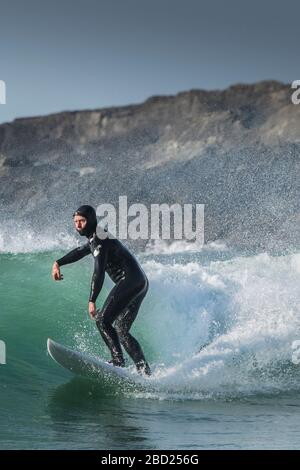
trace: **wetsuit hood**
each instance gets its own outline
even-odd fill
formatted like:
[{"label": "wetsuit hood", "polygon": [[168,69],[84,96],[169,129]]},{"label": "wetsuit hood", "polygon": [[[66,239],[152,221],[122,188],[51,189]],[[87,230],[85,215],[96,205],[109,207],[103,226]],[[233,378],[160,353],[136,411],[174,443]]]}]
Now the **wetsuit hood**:
[{"label": "wetsuit hood", "polygon": [[90,237],[95,233],[97,225],[97,220],[96,213],[95,209],[91,206],[87,205],[82,205],[74,212],[73,217],[77,215],[79,215],[87,219],[87,223],[84,229],[80,230],[78,230],[78,233],[82,236]]}]

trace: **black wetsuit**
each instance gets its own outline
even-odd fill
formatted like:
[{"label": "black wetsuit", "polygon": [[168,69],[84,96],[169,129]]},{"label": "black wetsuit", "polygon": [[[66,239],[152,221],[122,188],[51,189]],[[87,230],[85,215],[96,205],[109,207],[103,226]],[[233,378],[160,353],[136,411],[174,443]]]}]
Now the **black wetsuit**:
[{"label": "black wetsuit", "polygon": [[129,332],[141,304],[148,290],[148,280],[142,268],[134,256],[119,240],[113,238],[99,239],[95,233],[86,244],[73,250],[57,261],[58,265],[62,266],[79,260],[91,253],[94,258],[94,272],[92,278],[89,302],[95,302],[102,288],[106,271],[115,284],[101,309],[97,310],[96,319],[96,324],[104,341],[110,350],[112,357],[111,362],[115,365],[124,366],[124,359],[121,344],[135,363],[138,370],[150,375],[150,369],[139,343]]}]

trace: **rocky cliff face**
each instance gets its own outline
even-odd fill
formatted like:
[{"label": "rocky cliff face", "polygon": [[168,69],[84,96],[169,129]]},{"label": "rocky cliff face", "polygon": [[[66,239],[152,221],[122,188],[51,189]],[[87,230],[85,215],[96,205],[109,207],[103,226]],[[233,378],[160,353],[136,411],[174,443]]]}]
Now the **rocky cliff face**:
[{"label": "rocky cliff face", "polygon": [[240,247],[280,250],[300,245],[299,227],[300,223],[299,196],[300,107],[291,103],[291,87],[271,80],[251,85],[235,85],[223,91],[194,90],[173,96],[152,97],[142,104],[116,108],[61,113],[44,117],[27,118],[0,125],[0,180],[1,216],[6,220],[25,221],[36,227],[49,227],[53,220],[70,221],[70,214],[79,204],[90,203],[96,206],[103,202],[117,202],[119,195],[127,195],[129,204],[133,202],[154,203],[205,203],[205,241],[221,239]]}]

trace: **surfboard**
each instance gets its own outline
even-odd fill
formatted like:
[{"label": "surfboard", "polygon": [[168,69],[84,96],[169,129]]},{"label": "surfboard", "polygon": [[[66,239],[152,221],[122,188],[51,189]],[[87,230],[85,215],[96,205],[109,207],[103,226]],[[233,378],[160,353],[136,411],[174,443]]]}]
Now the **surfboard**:
[{"label": "surfboard", "polygon": [[131,383],[135,383],[139,382],[140,376],[134,371],[125,368],[114,366],[97,357],[78,351],[72,349],[56,342],[49,338],[47,341],[47,350],[52,359],[60,365],[74,374],[86,377],[101,379],[120,379]]}]

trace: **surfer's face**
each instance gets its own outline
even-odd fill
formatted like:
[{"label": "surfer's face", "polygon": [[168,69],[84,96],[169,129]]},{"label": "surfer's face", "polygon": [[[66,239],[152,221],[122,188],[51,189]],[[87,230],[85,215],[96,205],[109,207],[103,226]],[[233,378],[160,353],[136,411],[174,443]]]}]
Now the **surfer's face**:
[{"label": "surfer's face", "polygon": [[87,223],[87,219],[84,217],[79,215],[75,215],[74,218],[74,224],[77,231],[77,232],[81,233],[84,228],[85,228]]}]

